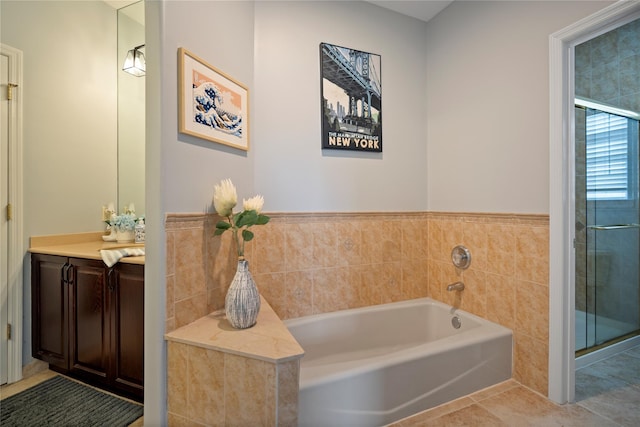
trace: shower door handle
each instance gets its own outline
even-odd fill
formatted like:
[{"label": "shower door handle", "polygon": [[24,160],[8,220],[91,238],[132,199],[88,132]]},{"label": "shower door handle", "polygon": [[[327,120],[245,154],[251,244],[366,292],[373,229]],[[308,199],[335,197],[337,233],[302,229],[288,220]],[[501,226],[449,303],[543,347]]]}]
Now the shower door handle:
[{"label": "shower door handle", "polygon": [[625,229],[640,228],[640,224],[636,224],[632,223],[630,224],[623,224],[601,225],[594,225],[586,227],[589,229],[596,230],[612,230]]}]

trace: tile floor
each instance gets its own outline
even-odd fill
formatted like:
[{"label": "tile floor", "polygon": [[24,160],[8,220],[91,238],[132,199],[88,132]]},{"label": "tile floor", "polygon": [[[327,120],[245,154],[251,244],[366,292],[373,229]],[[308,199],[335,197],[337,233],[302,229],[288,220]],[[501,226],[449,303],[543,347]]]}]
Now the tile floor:
[{"label": "tile floor", "polygon": [[393,424],[392,427],[455,426],[551,426],[602,427],[613,426],[634,427],[640,425],[640,345],[624,352],[580,369],[576,373],[576,400],[575,404],[557,405],[513,380],[508,381],[426,411]]},{"label": "tile floor", "polygon": [[[640,345],[619,354],[580,369],[576,373],[576,404],[557,405],[513,380],[510,380],[442,405],[392,424],[393,427],[417,427],[436,426],[441,427],[480,426],[522,426],[631,427],[640,426]],[[0,388],[0,397],[5,398],[58,374],[51,371],[44,371],[18,383]],[[138,427],[143,425],[142,417],[129,427]]]}]

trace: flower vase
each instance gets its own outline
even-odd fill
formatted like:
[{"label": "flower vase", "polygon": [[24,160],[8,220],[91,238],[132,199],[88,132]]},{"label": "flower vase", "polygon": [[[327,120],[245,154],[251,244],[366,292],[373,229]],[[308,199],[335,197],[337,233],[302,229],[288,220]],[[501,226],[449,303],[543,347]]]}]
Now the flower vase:
[{"label": "flower vase", "polygon": [[119,243],[126,243],[133,242],[134,240],[134,230],[121,230],[117,229],[116,232],[116,241]]},{"label": "flower vase", "polygon": [[225,302],[225,310],[227,319],[234,328],[241,329],[249,328],[255,325],[260,308],[260,295],[252,276],[249,270],[248,261],[242,259],[238,261],[236,273],[226,295]]}]

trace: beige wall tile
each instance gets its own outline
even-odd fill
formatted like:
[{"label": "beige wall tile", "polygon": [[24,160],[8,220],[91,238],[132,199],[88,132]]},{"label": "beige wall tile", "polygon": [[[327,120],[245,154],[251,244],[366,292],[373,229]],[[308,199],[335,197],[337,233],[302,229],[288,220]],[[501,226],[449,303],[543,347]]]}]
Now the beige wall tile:
[{"label": "beige wall tile", "polygon": [[486,283],[486,306],[487,319],[496,322],[513,330],[515,328],[516,298],[515,279],[512,277],[498,275],[489,273],[485,275]]},{"label": "beige wall tile", "polygon": [[286,291],[286,273],[282,272],[278,273],[272,273],[258,274],[252,275],[260,293],[269,303],[278,316],[283,319],[287,318],[288,297]]},{"label": "beige wall tile", "polygon": [[405,300],[410,299],[425,297],[428,295],[428,273],[426,260],[414,260],[403,258],[401,264],[401,299]]},{"label": "beige wall tile", "polygon": [[252,260],[251,268],[254,273],[258,274],[278,272],[286,272],[285,257],[285,235],[286,225],[282,222],[271,221],[263,227],[252,227],[255,235],[254,240],[254,255],[255,261]]},{"label": "beige wall tile", "polygon": [[514,350],[514,378],[524,385],[546,396],[548,392],[548,342],[534,339],[523,334],[515,333],[514,336],[515,343]]},{"label": "beige wall tile", "polygon": [[313,314],[313,271],[295,271],[285,273],[285,285],[287,296],[286,316],[282,318],[295,318]]},{"label": "beige wall tile", "polygon": [[205,252],[203,236],[203,228],[194,228],[196,229],[177,230],[174,232],[175,238],[175,272],[176,280],[180,282],[180,286],[175,287],[174,294],[175,301],[179,301],[191,297],[197,294],[204,293],[206,289],[205,280],[205,266],[204,262],[205,256]]},{"label": "beige wall tile", "polygon": [[208,425],[224,425],[225,411],[224,354],[216,351],[190,346],[189,351],[188,392],[188,419]]},{"label": "beige wall tile", "polygon": [[175,231],[167,231],[166,234],[166,274],[171,275],[175,274]]},{"label": "beige wall tile", "polygon": [[362,242],[361,225],[361,221],[338,221],[331,226],[335,229],[336,235],[336,245],[335,250],[337,255],[336,266],[353,265],[359,265],[363,263],[363,259],[362,250],[363,246]]},{"label": "beige wall tile", "polygon": [[471,267],[476,270],[483,271],[487,271],[487,263],[489,231],[489,225],[485,223],[471,222],[465,222],[463,225],[463,240],[464,244],[469,250],[472,255],[471,260]]},{"label": "beige wall tile", "polygon": [[514,226],[502,224],[489,224],[487,232],[487,262],[486,267],[488,272],[509,276],[513,276],[515,272],[516,242]]},{"label": "beige wall tile", "polygon": [[531,282],[517,281],[516,286],[516,321],[515,330],[519,333],[527,335],[538,340],[548,342],[549,333],[549,326],[548,322],[549,304],[548,286],[541,285]]},{"label": "beige wall tile", "polygon": [[184,344],[172,342],[167,342],[167,408],[169,412],[186,418],[188,415],[187,410],[188,370],[188,346]]},{"label": "beige wall tile", "polygon": [[304,269],[317,268],[322,266],[322,260],[315,259],[313,255],[314,247],[313,236],[314,238],[314,231],[319,227],[315,224],[300,224],[295,223],[288,224],[285,230],[285,266],[287,271],[304,270]]},{"label": "beige wall tile", "polygon": [[191,297],[177,302],[175,304],[175,327],[179,328],[192,322],[208,314],[207,307],[207,292],[202,292]]},{"label": "beige wall tile", "polygon": [[487,316],[487,292],[486,288],[487,284],[486,272],[473,269],[469,269],[463,273],[463,282],[465,285],[465,290],[462,294],[462,303],[461,308],[466,311],[470,312],[484,318]]},{"label": "beige wall tile", "polygon": [[175,276],[173,275],[167,275],[166,280],[166,293],[165,314],[166,318],[171,318],[175,316],[174,304],[175,304],[174,298]]},{"label": "beige wall tile", "polygon": [[[225,354],[224,382],[225,394],[225,424],[230,426],[235,425],[268,426],[269,417],[265,414],[267,399],[267,387],[274,389],[276,384],[267,384],[267,374],[269,370],[275,369],[275,365],[262,361],[229,354]],[[276,378],[273,374],[268,378]]]},{"label": "beige wall tile", "polygon": [[277,410],[278,418],[278,425],[283,426],[297,426],[299,370],[300,362],[298,360],[277,364],[278,398]]}]

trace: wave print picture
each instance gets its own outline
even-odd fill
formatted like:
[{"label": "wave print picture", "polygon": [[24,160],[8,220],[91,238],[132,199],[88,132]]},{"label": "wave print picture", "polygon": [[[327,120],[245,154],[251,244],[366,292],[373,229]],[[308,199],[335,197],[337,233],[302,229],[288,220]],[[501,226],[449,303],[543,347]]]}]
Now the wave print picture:
[{"label": "wave print picture", "polygon": [[245,86],[181,47],[178,51],[179,60],[179,131],[185,134],[216,142],[246,151],[249,149],[248,126],[249,122],[248,111],[248,90]]},{"label": "wave print picture", "polygon": [[193,85],[193,102],[194,120],[197,122],[229,134],[241,137],[242,133],[242,116],[238,113],[226,111],[222,106],[226,104],[221,92],[217,86],[211,82],[205,82],[199,86]]}]

